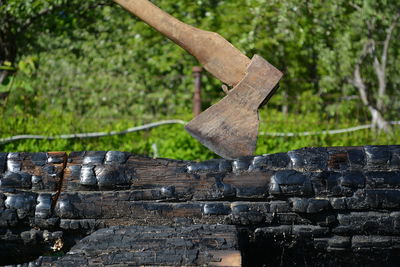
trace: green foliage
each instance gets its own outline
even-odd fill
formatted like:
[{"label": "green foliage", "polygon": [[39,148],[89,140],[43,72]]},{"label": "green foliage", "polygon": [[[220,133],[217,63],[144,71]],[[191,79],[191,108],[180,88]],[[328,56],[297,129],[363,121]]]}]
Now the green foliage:
[{"label": "green foliage", "polygon": [[[0,49],[0,69],[11,73],[0,85],[0,137],[22,134],[54,135],[58,134],[122,130],[133,126],[163,119],[179,119],[190,120],[193,84],[192,67],[198,64],[192,56],[110,1],[42,0],[9,0],[0,2],[0,47],[18,47],[13,59]],[[367,109],[361,105],[355,89],[348,81],[366,38],[374,37],[380,50],[388,28],[400,6],[397,0],[378,3],[372,0],[334,1],[329,2],[290,0],[286,1],[270,0],[219,1],[215,0],[183,1],[159,0],[154,2],[164,10],[185,22],[200,28],[218,32],[249,56],[259,54],[286,73],[277,93],[262,112],[260,132],[299,132],[343,128],[371,122]],[[216,157],[187,134],[180,124],[127,135],[81,140],[30,140],[0,145],[0,151],[99,150],[121,150],[153,156],[155,145],[160,157],[201,160]],[[384,144],[398,142],[399,133],[396,127],[393,137],[367,130],[333,136],[277,137],[260,136],[257,150],[259,154],[284,151],[305,146]],[[397,67],[400,63],[399,29],[395,28],[388,58],[388,88],[386,119],[397,120],[400,109],[399,91],[400,77]],[[203,103],[204,109],[224,96],[218,81],[206,73],[203,77]],[[375,89],[376,81],[371,64],[362,69],[369,86]],[[288,106],[289,114],[281,113],[282,106]]]},{"label": "green foliage", "polygon": [[399,127],[394,128],[394,134],[391,136],[384,133],[377,133],[368,129],[352,132],[337,134],[336,135],[322,134],[306,136],[298,136],[276,137],[263,135],[262,132],[283,133],[317,132],[321,131],[350,128],[359,124],[358,120],[351,117],[344,116],[339,118],[324,116],[319,112],[309,112],[306,114],[289,114],[284,116],[279,112],[272,110],[264,110],[261,122],[259,139],[256,154],[262,154],[287,151],[304,147],[311,147],[322,146],[326,147],[333,146],[354,146],[370,144],[382,145],[397,144],[399,139],[400,133]]}]

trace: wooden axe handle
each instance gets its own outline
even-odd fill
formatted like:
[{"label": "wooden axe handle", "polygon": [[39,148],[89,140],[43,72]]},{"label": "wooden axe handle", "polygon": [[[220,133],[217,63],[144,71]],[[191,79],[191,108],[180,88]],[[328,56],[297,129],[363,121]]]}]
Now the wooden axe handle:
[{"label": "wooden axe handle", "polygon": [[147,0],[113,0],[117,3],[138,17],[164,35],[193,55],[205,68],[217,78],[228,85],[233,86],[240,82],[245,75],[247,67],[251,60],[243,54],[236,48],[221,36],[217,33],[201,30],[184,23],[180,21],[163,11]]}]

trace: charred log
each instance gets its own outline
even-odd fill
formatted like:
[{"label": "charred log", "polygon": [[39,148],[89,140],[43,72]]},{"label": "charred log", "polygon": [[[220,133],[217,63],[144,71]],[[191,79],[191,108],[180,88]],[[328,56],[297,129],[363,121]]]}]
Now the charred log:
[{"label": "charred log", "polygon": [[[400,146],[366,146],[364,147],[306,148],[289,152],[231,160],[217,159],[199,163],[195,162],[145,158],[122,152],[74,152],[69,155],[62,153],[0,153],[0,265],[33,261],[40,256],[36,263],[41,266],[95,263],[99,265],[116,264],[130,265],[143,264],[175,265],[179,261],[181,265],[203,264],[206,260],[214,259],[213,264],[223,260],[221,254],[237,259],[241,255],[242,264],[246,266],[289,264],[295,262],[299,265],[329,265],[364,264],[382,257],[387,265],[399,262],[398,255],[400,244]],[[114,234],[121,237],[126,233],[134,235],[147,231],[155,234],[138,245],[134,240],[125,240],[118,250],[106,242],[93,242],[93,240],[108,240]],[[168,246],[151,247],[151,239],[165,240],[166,236],[185,240],[186,247],[173,242]],[[227,242],[214,256],[214,247],[202,248],[212,238],[217,244],[220,236]],[[149,249],[141,255],[136,249],[146,243]],[[156,255],[155,260],[149,263],[146,252]],[[190,254],[196,252],[197,257],[182,256],[184,251]],[[60,259],[57,249],[66,254]],[[194,235],[196,240],[209,240],[193,243]],[[128,254],[137,256],[128,259]],[[23,249],[32,246],[36,249]],[[105,254],[114,256],[108,259]],[[52,258],[43,255],[57,256]]]}]

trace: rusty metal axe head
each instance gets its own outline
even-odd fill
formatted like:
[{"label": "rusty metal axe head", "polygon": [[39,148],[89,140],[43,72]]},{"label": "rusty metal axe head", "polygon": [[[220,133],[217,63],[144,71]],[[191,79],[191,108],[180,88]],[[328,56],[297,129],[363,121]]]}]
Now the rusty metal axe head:
[{"label": "rusty metal axe head", "polygon": [[222,100],[199,115],[186,125],[186,130],[203,144],[224,158],[235,158],[253,154],[256,146],[259,120],[258,119],[258,109],[261,104],[266,102],[272,95],[281,77],[282,73],[262,58],[256,55],[251,60],[243,54],[219,34],[198,29],[179,21],[163,11],[147,0],[113,0],[179,45],[199,60],[206,70],[223,82],[234,87]]},{"label": "rusty metal axe head", "polygon": [[259,121],[258,110],[261,104],[266,102],[273,94],[277,84],[282,76],[281,72],[261,57],[256,54],[251,60],[244,78],[221,100],[200,114],[187,124],[185,128],[191,135],[197,139],[204,145],[219,155],[225,158],[232,159],[253,154],[255,150],[257,141]]}]

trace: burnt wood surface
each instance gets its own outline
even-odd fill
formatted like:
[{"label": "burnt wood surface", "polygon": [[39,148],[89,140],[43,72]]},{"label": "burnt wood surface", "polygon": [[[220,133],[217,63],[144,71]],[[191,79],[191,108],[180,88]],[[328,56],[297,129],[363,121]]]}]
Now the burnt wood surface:
[{"label": "burnt wood surface", "polygon": [[76,266],[119,266],[123,265],[136,266],[152,265],[171,266],[183,266],[187,265],[192,266],[198,265],[205,266],[241,266],[241,255],[238,249],[238,239],[237,232],[234,226],[226,225],[194,225],[185,227],[153,226],[115,226],[101,229],[82,239],[78,244],[73,247],[67,255],[57,260],[51,257],[42,257],[31,263],[32,265],[69,267]]},{"label": "burnt wood surface", "polygon": [[[288,152],[229,160],[221,159],[199,162],[147,158],[116,151],[101,152],[43,153],[0,153],[0,264],[11,264],[31,262],[29,266],[100,265],[235,265],[239,258],[244,266],[288,266],[294,263],[300,266],[374,265],[395,266],[399,263],[400,241],[400,146],[378,146],[318,148],[306,148]],[[143,239],[137,238],[143,232]]]}]

